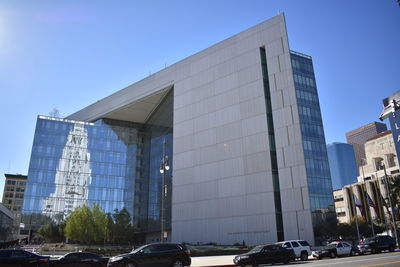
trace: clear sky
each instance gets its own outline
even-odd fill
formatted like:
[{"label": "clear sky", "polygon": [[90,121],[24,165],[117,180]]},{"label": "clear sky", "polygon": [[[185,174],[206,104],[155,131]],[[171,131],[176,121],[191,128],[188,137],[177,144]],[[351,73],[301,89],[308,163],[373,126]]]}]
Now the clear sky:
[{"label": "clear sky", "polygon": [[400,7],[396,0],[225,0],[152,0],[144,1],[120,0],[116,1],[66,0],[22,0],[14,1],[0,0],[0,104],[1,120],[0,143],[0,198],[3,192],[4,173],[16,173],[27,174],[37,115],[48,115],[55,106],[64,117],[161,69],[280,13],[285,13],[291,50],[311,55],[313,59],[327,143],[345,141],[345,132],[377,120],[382,109],[382,99],[400,89]]}]

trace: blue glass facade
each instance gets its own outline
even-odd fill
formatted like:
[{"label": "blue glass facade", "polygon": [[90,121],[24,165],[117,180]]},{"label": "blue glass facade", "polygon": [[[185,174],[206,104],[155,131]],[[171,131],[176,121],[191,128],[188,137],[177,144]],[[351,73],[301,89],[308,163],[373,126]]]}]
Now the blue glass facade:
[{"label": "blue glass facade", "polygon": [[342,143],[333,143],[327,145],[327,149],[332,180],[333,190],[339,189],[347,185],[357,182],[357,178],[358,174],[353,145],[350,144]]},{"label": "blue glass facade", "polygon": [[294,78],[296,95],[298,107],[305,160],[311,209],[313,220],[314,233],[317,240],[320,233],[320,226],[330,219],[334,220],[335,216],[332,185],[322,120],[317,89],[315,79],[311,57],[295,52],[291,52],[291,59]]},{"label": "blue glass facade", "polygon": [[[67,216],[75,208],[83,204],[90,205],[98,203],[106,213],[113,213],[115,209],[126,208],[131,215],[136,229],[143,232],[160,230],[160,221],[161,175],[159,171],[159,167],[162,156],[162,142],[165,137],[167,141],[166,154],[172,159],[172,94],[170,93],[159,107],[153,113],[146,124],[141,124],[123,121],[104,119],[92,123],[67,120],[38,116],[28,174],[26,190],[23,207],[23,219],[26,224],[32,224],[32,228],[37,228],[48,220]],[[166,216],[167,228],[170,227],[170,203],[166,208]],[[166,173],[166,183],[170,185],[172,170]],[[171,199],[171,194],[166,198]]]}]

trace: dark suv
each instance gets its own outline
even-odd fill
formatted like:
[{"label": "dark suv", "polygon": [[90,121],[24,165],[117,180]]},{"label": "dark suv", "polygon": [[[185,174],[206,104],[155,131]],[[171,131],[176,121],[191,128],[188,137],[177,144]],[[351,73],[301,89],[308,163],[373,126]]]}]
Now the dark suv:
[{"label": "dark suv", "polygon": [[365,252],[378,253],[384,250],[394,251],[396,246],[395,240],[390,236],[386,235],[382,235],[380,236],[372,237],[366,239],[358,245],[358,249],[360,254],[364,254]]},{"label": "dark suv", "polygon": [[45,266],[49,266],[49,258],[51,258],[47,256],[43,256],[20,249],[4,249],[0,250],[0,267],[8,267],[35,266],[41,266],[39,267]]},{"label": "dark suv", "polygon": [[109,259],[107,267],[156,267],[160,266],[165,267],[177,267],[190,266],[191,263],[190,252],[184,245],[171,243],[154,243],[156,244],[151,244],[140,247],[127,254],[115,256]]}]

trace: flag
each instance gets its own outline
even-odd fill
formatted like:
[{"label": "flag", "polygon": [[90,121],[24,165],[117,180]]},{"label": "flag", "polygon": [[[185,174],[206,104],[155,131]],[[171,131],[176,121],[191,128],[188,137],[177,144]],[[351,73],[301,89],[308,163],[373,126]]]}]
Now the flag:
[{"label": "flag", "polygon": [[364,211],[363,206],[360,200],[359,200],[355,194],[354,193],[354,198],[355,206],[358,207],[362,215],[363,217],[364,215]]},{"label": "flag", "polygon": [[376,206],[374,202],[371,197],[370,197],[368,193],[366,193],[368,204],[369,206],[374,208],[375,210],[376,208]]}]

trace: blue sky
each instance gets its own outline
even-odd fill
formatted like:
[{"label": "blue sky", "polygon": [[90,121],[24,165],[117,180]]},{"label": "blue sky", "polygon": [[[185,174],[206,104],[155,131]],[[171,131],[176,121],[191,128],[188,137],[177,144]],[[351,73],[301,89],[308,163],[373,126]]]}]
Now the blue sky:
[{"label": "blue sky", "polygon": [[285,13],[291,49],[311,55],[313,59],[327,142],[345,141],[345,132],[377,120],[382,109],[382,99],[400,89],[400,7],[395,0],[303,0],[238,0],[124,1],[28,0],[10,1],[2,0],[0,4],[0,100],[1,123],[0,140],[0,197],[3,191],[4,173],[16,173],[27,174],[37,114],[47,115],[55,107],[59,109],[62,116],[66,116],[161,69],[282,12]]}]

